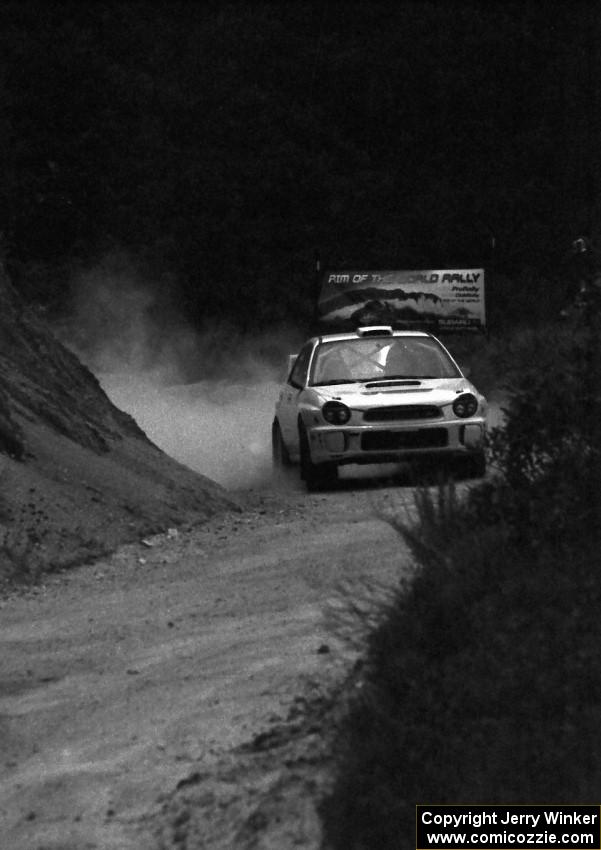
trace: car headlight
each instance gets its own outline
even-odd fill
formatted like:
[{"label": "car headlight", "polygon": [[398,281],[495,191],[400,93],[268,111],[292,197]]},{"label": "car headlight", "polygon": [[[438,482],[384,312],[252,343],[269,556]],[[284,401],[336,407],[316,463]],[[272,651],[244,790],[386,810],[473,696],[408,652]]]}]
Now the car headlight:
[{"label": "car headlight", "polygon": [[322,415],[327,422],[331,424],[342,425],[348,422],[351,416],[351,412],[349,408],[341,402],[333,401],[327,401],[322,408]]},{"label": "car headlight", "polygon": [[474,415],[478,408],[478,400],[472,393],[463,393],[454,400],[452,407],[453,411],[458,418],[468,418]]}]

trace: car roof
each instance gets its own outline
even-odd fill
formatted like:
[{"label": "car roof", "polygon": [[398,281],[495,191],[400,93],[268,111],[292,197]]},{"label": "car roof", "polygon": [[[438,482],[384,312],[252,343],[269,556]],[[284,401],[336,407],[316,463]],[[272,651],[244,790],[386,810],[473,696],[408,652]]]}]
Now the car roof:
[{"label": "car roof", "polygon": [[394,330],[390,328],[378,327],[362,327],[353,332],[345,332],[319,335],[313,337],[311,341],[323,343],[323,342],[340,341],[365,338],[377,338],[384,339],[389,338],[410,337],[433,338],[431,335],[425,332],[416,330]]}]

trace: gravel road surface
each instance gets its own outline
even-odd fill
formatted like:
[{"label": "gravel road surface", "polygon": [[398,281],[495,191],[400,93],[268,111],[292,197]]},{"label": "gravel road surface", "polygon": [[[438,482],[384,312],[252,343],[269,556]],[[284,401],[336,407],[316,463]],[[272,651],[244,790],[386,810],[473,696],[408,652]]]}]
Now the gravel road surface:
[{"label": "gravel road surface", "polygon": [[47,578],[41,586],[0,599],[0,817],[3,850],[150,850],[154,848],[319,848],[322,838],[315,808],[328,780],[326,733],[337,689],[358,659],[346,613],[350,599],[363,600],[367,608],[409,568],[409,556],[398,535],[382,515],[411,509],[414,492],[401,482],[354,480],[328,493],[307,495],[296,486],[244,493],[242,511],[224,514],[195,529],[168,532],[125,547],[107,559]]}]

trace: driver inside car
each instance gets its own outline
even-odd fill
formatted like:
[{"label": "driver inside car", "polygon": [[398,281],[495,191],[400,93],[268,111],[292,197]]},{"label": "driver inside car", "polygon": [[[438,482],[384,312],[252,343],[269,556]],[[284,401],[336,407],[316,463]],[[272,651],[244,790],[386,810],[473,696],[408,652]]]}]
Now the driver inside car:
[{"label": "driver inside car", "polygon": [[397,342],[392,345],[388,352],[385,365],[385,377],[404,377],[415,373],[415,364],[414,359],[409,353],[403,343]]}]

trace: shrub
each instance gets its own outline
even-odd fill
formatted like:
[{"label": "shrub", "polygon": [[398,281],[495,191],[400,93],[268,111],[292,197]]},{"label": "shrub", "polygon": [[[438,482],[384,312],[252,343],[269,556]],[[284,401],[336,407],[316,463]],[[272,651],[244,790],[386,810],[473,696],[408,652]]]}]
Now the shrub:
[{"label": "shrub", "polygon": [[417,493],[418,521],[409,525],[402,517],[393,522],[412,550],[417,567],[410,581],[401,588],[368,641],[363,680],[338,735],[336,784],[323,809],[326,837],[334,848],[395,848],[412,845],[416,803],[504,803],[581,802],[595,798],[601,779],[601,746],[596,729],[601,718],[601,582],[598,565],[601,536],[598,454],[595,387],[600,386],[595,339],[586,328],[523,337],[508,375],[506,425],[492,434],[491,450],[499,475],[459,496],[452,486]]}]

